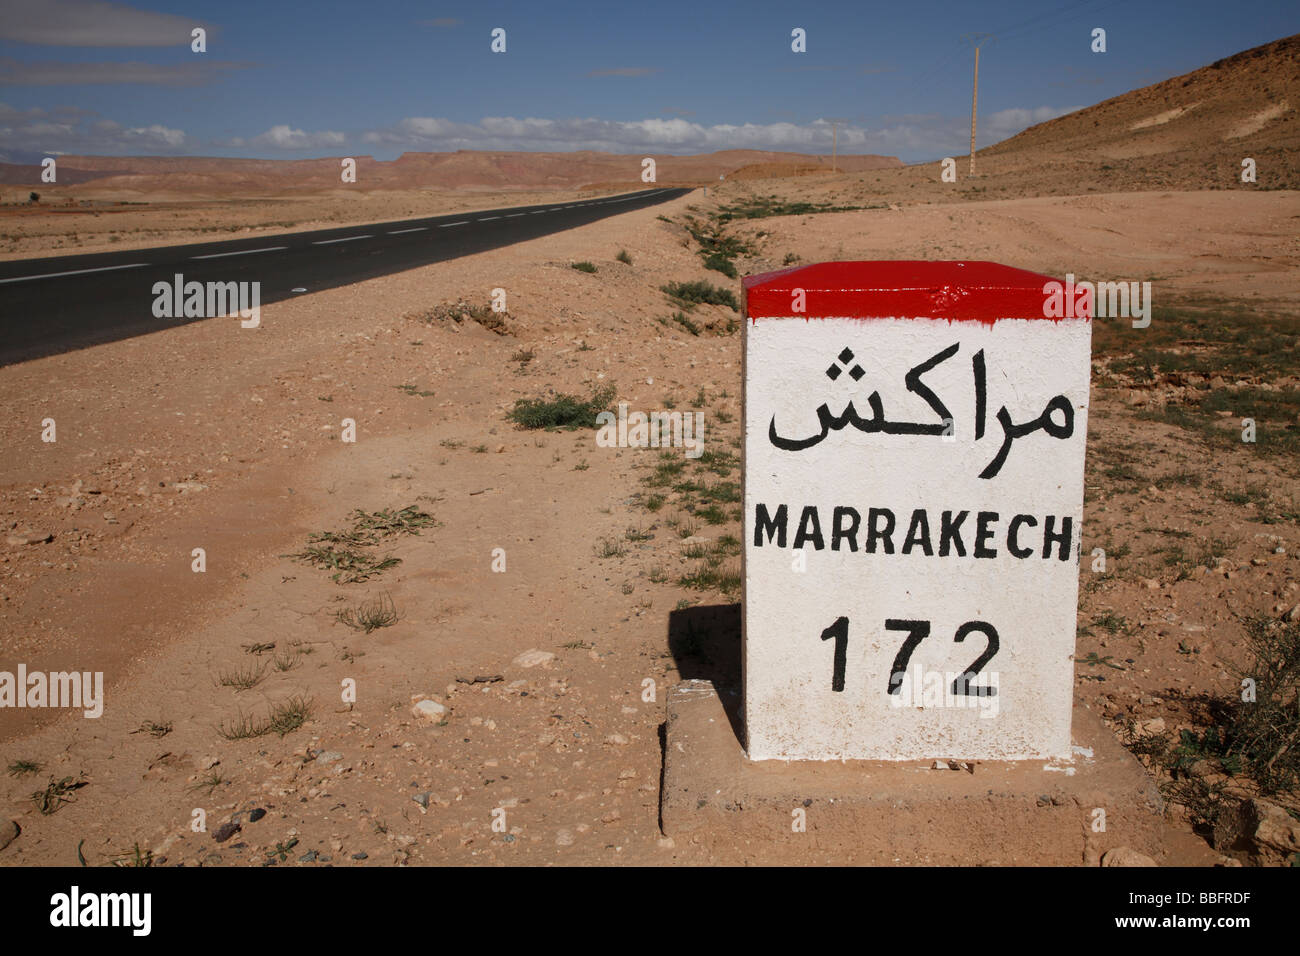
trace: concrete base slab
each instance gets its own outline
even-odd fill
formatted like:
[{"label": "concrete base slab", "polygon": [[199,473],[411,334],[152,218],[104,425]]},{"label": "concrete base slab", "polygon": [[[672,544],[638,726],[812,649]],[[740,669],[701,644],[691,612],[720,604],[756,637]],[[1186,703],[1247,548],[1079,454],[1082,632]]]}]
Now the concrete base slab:
[{"label": "concrete base slab", "polygon": [[1158,859],[1162,850],[1161,799],[1153,779],[1092,712],[1076,705],[1073,716],[1074,761],[1051,766],[1041,761],[967,764],[965,769],[934,769],[935,762],[816,762],[750,761],[740,745],[740,692],[718,692],[710,681],[692,680],[677,685],[670,691],[660,818],[666,835],[700,844],[749,848],[755,862],[780,860],[785,853],[813,850],[828,862],[877,865],[1096,865],[1105,851],[1124,845]]}]

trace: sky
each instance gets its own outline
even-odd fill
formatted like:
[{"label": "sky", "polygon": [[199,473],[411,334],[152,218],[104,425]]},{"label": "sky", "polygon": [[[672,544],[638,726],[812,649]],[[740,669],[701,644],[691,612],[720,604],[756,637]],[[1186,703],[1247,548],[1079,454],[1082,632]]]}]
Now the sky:
[{"label": "sky", "polygon": [[[471,2],[221,0],[189,3],[117,3],[100,0],[0,0],[0,162],[37,162],[47,154],[178,155],[291,159],[324,156],[369,156],[388,161],[406,151],[592,149],[631,154],[687,154],[739,147],[830,154],[835,123],[840,153],[881,153],[917,163],[968,150],[974,34],[993,34],[981,50],[978,143],[984,147],[1038,123],[1300,31],[1300,4],[1293,0],[945,0],[741,2],[698,0]],[[206,29],[206,52],[191,50],[193,28]],[[1095,28],[1105,29],[1105,53],[1091,50]],[[504,30],[504,52],[492,52],[493,30]],[[794,30],[804,30],[806,52],[792,50]]]}]

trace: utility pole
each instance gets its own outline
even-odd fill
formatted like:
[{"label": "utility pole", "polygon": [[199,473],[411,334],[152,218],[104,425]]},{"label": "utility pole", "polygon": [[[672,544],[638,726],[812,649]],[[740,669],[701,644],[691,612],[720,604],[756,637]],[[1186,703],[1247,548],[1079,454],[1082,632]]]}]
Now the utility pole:
[{"label": "utility pole", "polygon": [[832,123],[832,174],[838,172],[838,164],[837,160],[838,150],[838,125],[842,123],[848,124],[854,121],[855,117],[820,117],[821,121]]},{"label": "utility pole", "polygon": [[973,43],[975,52],[974,65],[974,76],[972,100],[970,147],[969,174],[972,178],[975,172],[976,129],[977,115],[978,83],[980,47],[985,43],[990,42],[994,39],[992,34],[981,33],[966,36]]}]

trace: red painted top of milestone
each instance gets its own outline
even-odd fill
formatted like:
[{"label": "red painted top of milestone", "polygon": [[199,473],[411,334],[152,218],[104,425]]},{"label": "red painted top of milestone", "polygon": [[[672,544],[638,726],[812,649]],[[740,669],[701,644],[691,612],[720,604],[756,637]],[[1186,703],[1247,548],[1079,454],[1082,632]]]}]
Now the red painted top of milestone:
[{"label": "red painted top of milestone", "polygon": [[[881,260],[819,263],[744,277],[747,316],[754,318],[933,318],[991,323],[1003,318],[1044,319],[1045,284],[1062,280],[988,261],[941,261]],[[796,288],[805,290],[804,311],[794,311]],[[1081,316],[1077,299],[1073,314],[1081,318],[1090,317],[1090,308]]]}]

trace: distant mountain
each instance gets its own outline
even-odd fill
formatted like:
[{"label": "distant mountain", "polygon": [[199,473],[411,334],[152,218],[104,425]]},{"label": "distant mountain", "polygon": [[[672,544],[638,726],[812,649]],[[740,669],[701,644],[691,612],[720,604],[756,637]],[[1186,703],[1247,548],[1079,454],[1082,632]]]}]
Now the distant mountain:
[{"label": "distant mountain", "polygon": [[[464,188],[575,188],[596,183],[613,186],[641,187],[642,158],[651,155],[656,161],[656,184],[700,184],[746,169],[831,170],[831,157],[774,151],[730,150],[692,156],[655,156],[654,154],[619,155],[594,151],[572,153],[458,151],[449,153],[406,152],[389,163],[368,156],[356,156],[358,189]],[[301,160],[226,159],[213,157],[143,157],[58,156],[59,185],[92,183],[94,192],[101,195],[164,195],[178,198],[210,195],[264,195],[345,188],[340,179],[341,157]],[[836,157],[836,168],[842,171],[895,168],[903,165],[897,158],[862,154]],[[0,183],[40,188],[40,166],[0,164]]]},{"label": "distant mountain", "polygon": [[1181,76],[1117,96],[1087,108],[1032,127],[976,154],[997,161],[985,169],[1000,171],[1049,163],[1062,167],[1083,164],[1114,171],[1118,180],[1127,172],[1179,184],[1189,180],[1228,182],[1245,158],[1255,159],[1261,186],[1300,188],[1300,33],[1233,55]]}]

